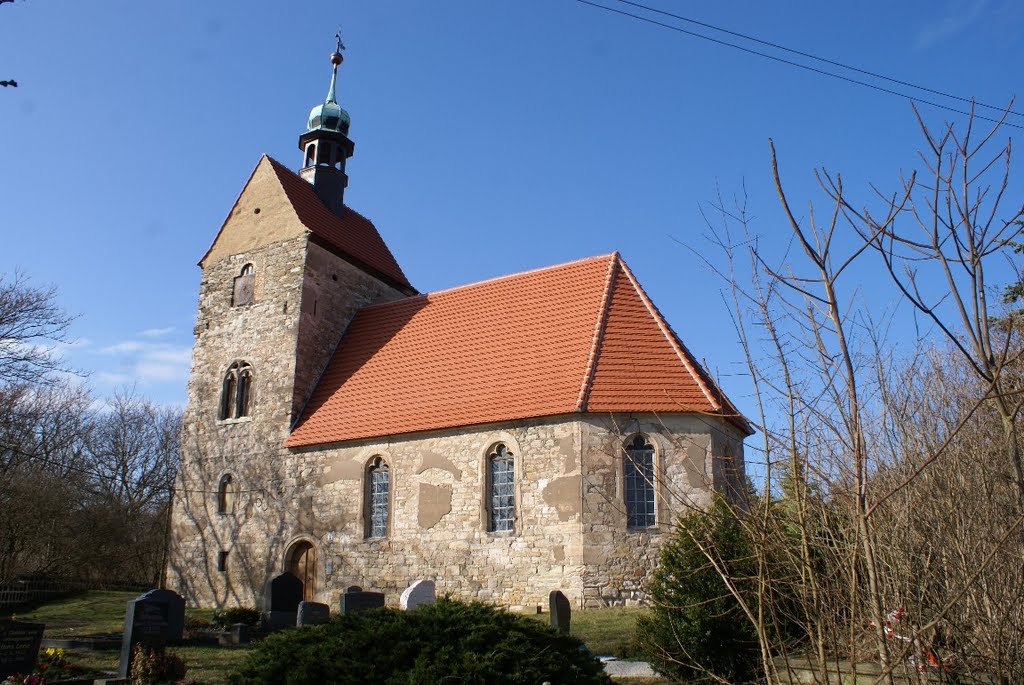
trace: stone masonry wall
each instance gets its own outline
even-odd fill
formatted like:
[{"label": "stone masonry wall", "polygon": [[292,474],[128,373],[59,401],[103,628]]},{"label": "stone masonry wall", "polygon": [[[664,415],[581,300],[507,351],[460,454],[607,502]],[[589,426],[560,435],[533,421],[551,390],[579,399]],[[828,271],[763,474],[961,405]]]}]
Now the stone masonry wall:
[{"label": "stone masonry wall", "polygon": [[[279,551],[267,543],[292,526],[295,512],[304,521],[302,510],[286,512],[279,504],[285,495],[284,485],[289,480],[280,445],[356,309],[369,303],[397,297],[400,293],[325,249],[311,244],[304,232],[297,237],[265,245],[205,265],[200,291],[188,404],[183,423],[183,451],[172,520],[172,539],[169,575],[186,597],[208,604],[253,603],[253,591],[282,566]],[[250,416],[241,419],[219,420],[223,377],[234,361],[247,361],[253,369]],[[232,307],[233,280],[247,263],[256,269],[253,304]],[[224,475],[230,474],[238,494],[233,515],[217,513],[217,490]],[[251,212],[235,212],[245,221],[258,222],[269,210],[258,215]],[[243,232],[260,228],[242,223],[229,226],[230,230]],[[219,571],[219,555],[227,551],[226,571]]]},{"label": "stone masonry wall", "polygon": [[[583,605],[589,607],[638,604],[646,599],[644,588],[650,572],[657,565],[661,546],[671,533],[673,520],[681,514],[709,504],[714,483],[715,463],[721,458],[720,435],[736,435],[736,429],[715,417],[680,414],[591,416],[582,424],[583,445],[586,453],[583,501],[583,546],[584,550]],[[639,433],[644,434],[655,449],[655,480],[656,526],[631,530],[627,525],[623,485],[623,447]],[[738,456],[742,460],[742,445],[740,441]]]},{"label": "stone masonry wall", "polygon": [[293,399],[293,417],[298,416],[331,358],[344,332],[357,310],[369,304],[390,301],[404,296],[399,292],[315,243],[310,243],[307,250],[303,279],[300,328],[295,355],[297,359]]}]

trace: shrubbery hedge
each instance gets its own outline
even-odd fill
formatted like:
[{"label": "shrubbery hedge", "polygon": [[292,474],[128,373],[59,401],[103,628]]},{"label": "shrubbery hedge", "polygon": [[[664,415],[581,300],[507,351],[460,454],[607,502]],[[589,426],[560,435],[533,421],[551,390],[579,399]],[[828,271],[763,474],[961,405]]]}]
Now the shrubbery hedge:
[{"label": "shrubbery hedge", "polygon": [[229,683],[239,685],[255,683],[301,685],[309,684],[418,683],[538,684],[611,684],[600,663],[582,648],[580,642],[537,621],[481,604],[443,600],[406,612],[385,608],[335,617],[326,625],[289,630],[274,634],[255,647],[246,661],[229,678]]}]

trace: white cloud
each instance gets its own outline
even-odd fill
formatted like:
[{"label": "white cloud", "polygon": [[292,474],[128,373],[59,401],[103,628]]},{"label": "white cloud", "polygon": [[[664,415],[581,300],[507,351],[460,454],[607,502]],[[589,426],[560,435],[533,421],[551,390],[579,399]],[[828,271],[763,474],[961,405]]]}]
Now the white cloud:
[{"label": "white cloud", "polygon": [[150,328],[139,332],[139,336],[150,338],[162,337],[171,333],[177,330],[173,327],[165,327],[163,328]]},{"label": "white cloud", "polygon": [[[112,386],[137,385],[143,387],[155,384],[170,383],[184,383],[187,379],[191,364],[191,347],[187,346],[149,340],[126,340],[100,348],[98,352],[108,358],[114,364],[104,363],[105,368],[96,371],[91,377],[99,384]],[[159,329],[169,331],[174,329]]]},{"label": "white cloud", "polygon": [[957,2],[947,6],[948,10],[944,16],[938,16],[919,30],[916,41],[916,48],[921,49],[926,49],[955,36],[965,30],[982,16],[988,4],[988,0],[975,0],[969,3]]}]

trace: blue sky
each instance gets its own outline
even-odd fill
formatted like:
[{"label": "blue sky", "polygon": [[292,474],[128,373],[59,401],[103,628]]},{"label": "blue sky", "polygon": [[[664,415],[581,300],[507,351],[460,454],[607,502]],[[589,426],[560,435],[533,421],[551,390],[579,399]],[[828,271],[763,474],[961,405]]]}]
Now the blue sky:
[{"label": "blue sky", "polygon": [[[754,229],[766,245],[788,241],[770,179],[768,139],[774,137],[791,201],[802,209],[815,194],[813,168],[840,171],[853,194],[869,197],[868,181],[895,189],[900,170],[912,168],[920,141],[908,101],[803,71],[565,0],[312,2],[237,1],[161,3],[114,0],[99,2],[18,2],[0,5],[0,78],[17,78],[20,87],[0,89],[0,273],[20,268],[39,284],[56,284],[62,306],[78,316],[68,357],[101,396],[126,383],[162,403],[184,403],[201,258],[261,154],[267,153],[296,169],[301,157],[296,145],[309,109],[326,95],[334,30],[341,24],[348,49],[339,78],[339,100],[351,114],[356,153],[349,165],[348,203],[374,221],[416,288],[427,291],[618,249],[686,344],[706,363],[744,411],[754,412],[740,368],[743,357],[720,293],[722,284],[683,243],[709,255],[700,207],[746,187]],[[830,3],[694,2],[649,0],[655,6],[822,56],[986,102],[1003,105],[1020,89],[1024,4],[1010,0]],[[873,290],[871,272],[863,274],[865,294],[890,307],[891,290]],[[931,124],[954,115],[923,108]]]}]

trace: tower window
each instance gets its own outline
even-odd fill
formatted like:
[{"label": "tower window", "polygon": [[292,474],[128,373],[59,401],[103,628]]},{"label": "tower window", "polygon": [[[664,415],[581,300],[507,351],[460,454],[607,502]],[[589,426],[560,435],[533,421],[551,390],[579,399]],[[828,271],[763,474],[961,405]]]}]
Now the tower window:
[{"label": "tower window", "polygon": [[235,486],[231,474],[226,474],[221,478],[218,490],[218,497],[217,510],[219,514],[233,514],[235,505]]},{"label": "tower window", "polygon": [[389,494],[390,486],[388,465],[379,457],[375,457],[371,462],[367,474],[367,493],[368,513],[367,538],[382,538],[387,536],[389,515]]},{"label": "tower window", "polygon": [[492,532],[500,532],[513,530],[515,511],[514,474],[514,455],[501,443],[497,443],[489,454],[487,459],[489,520],[488,530]]},{"label": "tower window", "polygon": [[232,298],[232,306],[238,306],[251,304],[254,300],[255,269],[253,265],[250,263],[243,266],[239,275],[234,278]]},{"label": "tower window", "polygon": [[223,380],[220,413],[220,419],[234,419],[249,416],[251,407],[251,385],[252,375],[251,366],[246,362],[235,362],[228,369]]},{"label": "tower window", "polygon": [[655,525],[654,448],[644,436],[638,435],[624,448],[623,473],[624,495],[628,528],[643,528]]},{"label": "tower window", "polygon": [[225,573],[227,569],[227,565],[228,551],[220,551],[218,554],[217,566],[217,570],[222,573]]},{"label": "tower window", "polygon": [[316,151],[316,144],[309,144],[306,149],[306,157],[304,166],[308,167],[313,165],[315,161]]}]

